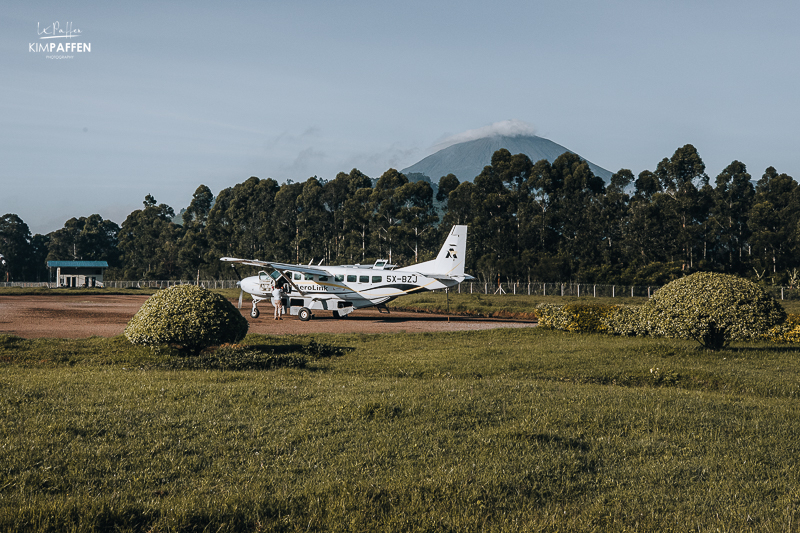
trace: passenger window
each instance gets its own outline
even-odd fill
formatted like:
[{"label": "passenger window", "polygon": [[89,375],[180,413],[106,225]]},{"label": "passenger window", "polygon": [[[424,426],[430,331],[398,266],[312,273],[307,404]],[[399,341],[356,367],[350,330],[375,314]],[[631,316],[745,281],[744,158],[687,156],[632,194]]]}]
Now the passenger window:
[{"label": "passenger window", "polygon": [[314,277],[313,275],[309,274],[304,274],[305,280],[308,280],[313,281]]},{"label": "passenger window", "polygon": [[344,280],[344,275],[335,275],[335,278],[334,278],[336,282],[343,282]]},{"label": "passenger window", "polygon": [[359,282],[362,283],[368,283],[369,281],[369,276],[360,276],[359,278]]},{"label": "passenger window", "polygon": [[328,276],[319,276],[319,280],[320,282],[324,282],[328,281]]},{"label": "passenger window", "polygon": [[302,278],[301,274],[299,273],[293,273],[293,279],[296,280],[301,280]]},{"label": "passenger window", "polygon": [[380,276],[372,276],[372,283],[381,283],[382,281],[382,277]]},{"label": "passenger window", "polygon": [[350,282],[355,282],[356,280],[356,276],[354,275],[347,275],[347,281]]}]

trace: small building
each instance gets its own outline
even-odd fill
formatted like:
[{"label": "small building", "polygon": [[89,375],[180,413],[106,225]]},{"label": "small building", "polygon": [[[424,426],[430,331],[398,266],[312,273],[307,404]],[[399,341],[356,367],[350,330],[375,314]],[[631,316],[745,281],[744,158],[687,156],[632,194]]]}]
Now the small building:
[{"label": "small building", "polygon": [[51,271],[50,279],[53,280],[52,269],[56,269],[55,279],[58,287],[102,287],[104,270],[109,267],[107,261],[48,261],[47,264]]}]

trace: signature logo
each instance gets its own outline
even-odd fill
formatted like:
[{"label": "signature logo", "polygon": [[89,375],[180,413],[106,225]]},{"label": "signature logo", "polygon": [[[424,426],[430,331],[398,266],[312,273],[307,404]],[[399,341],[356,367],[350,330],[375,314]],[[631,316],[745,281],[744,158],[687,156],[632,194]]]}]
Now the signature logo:
[{"label": "signature logo", "polygon": [[40,23],[37,22],[37,34],[39,35],[39,39],[57,39],[62,38],[71,39],[80,35],[82,30],[73,28],[73,23],[68,21],[62,29],[61,23],[57,21],[43,28],[42,28]]},{"label": "signature logo", "polygon": [[448,258],[457,259],[457,255],[455,249],[451,248],[450,248],[447,253],[446,258]]}]

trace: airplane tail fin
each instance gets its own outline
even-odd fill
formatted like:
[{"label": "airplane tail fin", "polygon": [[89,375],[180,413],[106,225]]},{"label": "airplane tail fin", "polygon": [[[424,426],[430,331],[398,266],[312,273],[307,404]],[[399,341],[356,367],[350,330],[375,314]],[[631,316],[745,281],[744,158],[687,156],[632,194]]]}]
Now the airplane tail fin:
[{"label": "airplane tail fin", "polygon": [[451,277],[462,277],[465,275],[464,268],[466,253],[467,225],[456,225],[453,226],[440,251],[433,265],[433,269],[437,274],[444,275]]}]

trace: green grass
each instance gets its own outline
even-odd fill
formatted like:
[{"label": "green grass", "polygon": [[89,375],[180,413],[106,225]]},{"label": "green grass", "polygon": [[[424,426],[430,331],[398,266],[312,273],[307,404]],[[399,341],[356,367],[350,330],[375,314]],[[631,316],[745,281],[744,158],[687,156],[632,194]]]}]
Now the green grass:
[{"label": "green grass", "polygon": [[177,356],[130,346],[123,338],[69,340],[0,338],[0,530],[67,531],[576,531],[789,531],[797,529],[800,475],[796,462],[800,432],[798,349],[765,343],[743,344],[712,354],[683,341],[568,334],[534,328],[416,335],[247,336],[246,345],[302,356],[310,341],[346,348],[342,356],[309,360],[305,368],[262,371],[161,370],[158,365]]}]

